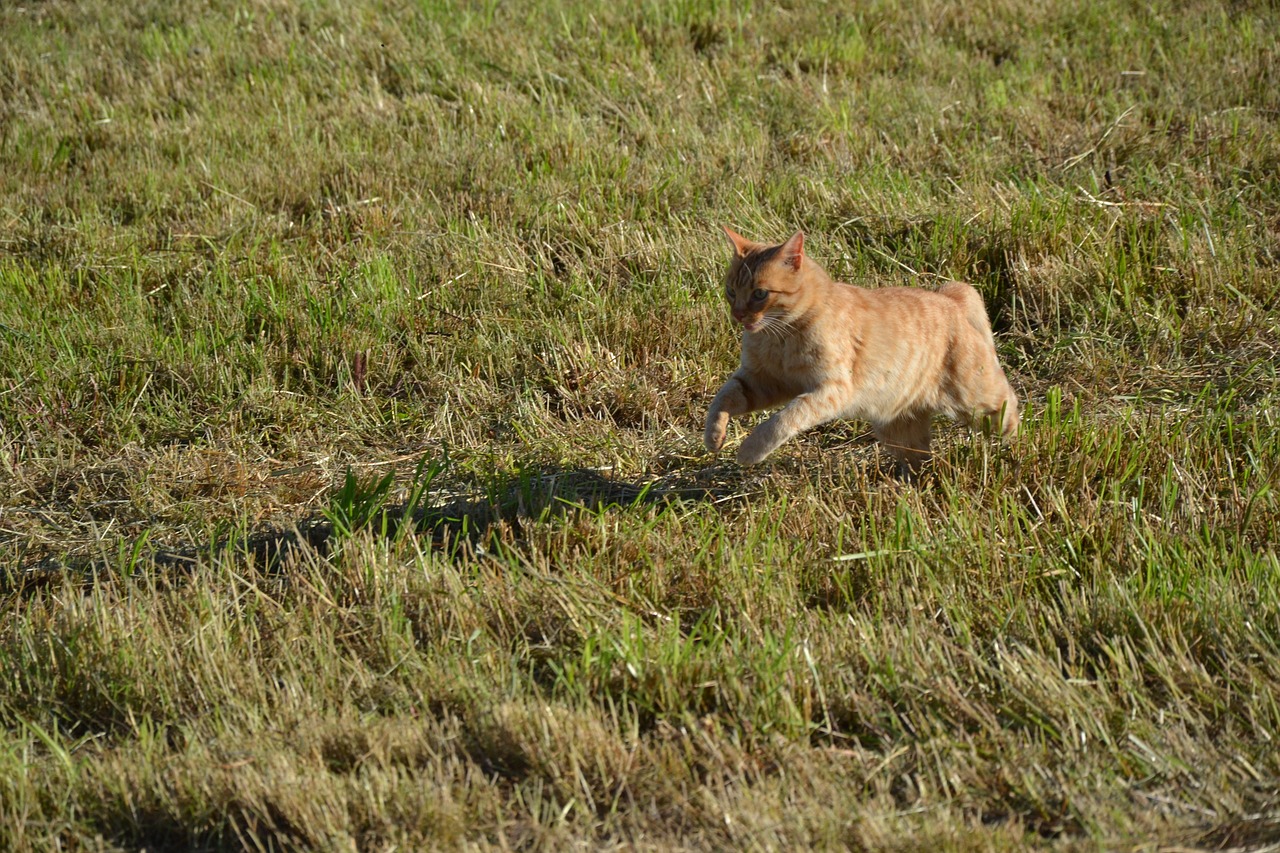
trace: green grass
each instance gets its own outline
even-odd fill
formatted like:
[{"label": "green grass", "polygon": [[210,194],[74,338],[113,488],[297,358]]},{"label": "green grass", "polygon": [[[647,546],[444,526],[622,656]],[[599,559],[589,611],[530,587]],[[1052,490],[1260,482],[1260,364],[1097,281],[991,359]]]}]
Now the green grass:
[{"label": "green grass", "polygon": [[[1280,841],[1280,390],[1280,15],[1272,4],[823,3],[111,3],[90,0],[0,5],[0,847],[7,849],[416,849],[467,848],[1254,849]],[[868,286],[971,280],[988,300],[1001,357],[1027,406],[1021,433],[1005,447],[943,427],[933,468],[917,486],[896,482],[861,423],[829,424],[747,471],[701,451],[702,416],[738,349],[717,284],[727,258],[720,223],[762,240],[805,229],[811,253],[839,278]]]}]

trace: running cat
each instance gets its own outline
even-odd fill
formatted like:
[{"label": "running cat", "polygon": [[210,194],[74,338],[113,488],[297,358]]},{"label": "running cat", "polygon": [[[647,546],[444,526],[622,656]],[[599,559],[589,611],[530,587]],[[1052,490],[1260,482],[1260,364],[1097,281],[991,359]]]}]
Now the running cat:
[{"label": "running cat", "polygon": [[936,292],[903,286],[870,290],[835,281],[803,252],[804,236],[799,231],[781,246],[755,243],[725,227],[734,254],[723,284],[733,318],[744,329],[740,366],[719,389],[708,411],[704,437],[708,451],[717,452],[724,442],[729,417],[787,404],[749,433],[736,454],[740,464],[757,464],[790,438],[814,426],[840,417],[866,420],[895,459],[902,475],[914,475],[930,456],[932,416],[940,413],[971,424],[987,421],[1006,438],[1015,434],[1019,421],[1018,400],[997,360],[991,327],[980,294],[969,284],[949,281]]}]

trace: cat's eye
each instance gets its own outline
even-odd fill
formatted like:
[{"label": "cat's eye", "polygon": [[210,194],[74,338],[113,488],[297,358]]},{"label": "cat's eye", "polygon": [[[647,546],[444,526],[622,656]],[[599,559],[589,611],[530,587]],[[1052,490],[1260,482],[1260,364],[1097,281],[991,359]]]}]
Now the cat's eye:
[{"label": "cat's eye", "polygon": [[761,289],[755,289],[752,294],[752,299],[755,301],[763,301],[768,295],[768,291]]}]

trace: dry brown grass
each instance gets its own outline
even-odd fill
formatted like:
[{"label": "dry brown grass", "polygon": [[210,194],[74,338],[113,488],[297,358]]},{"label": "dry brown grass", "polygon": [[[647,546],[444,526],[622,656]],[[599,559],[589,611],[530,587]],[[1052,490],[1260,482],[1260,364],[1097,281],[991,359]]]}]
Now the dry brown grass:
[{"label": "dry brown grass", "polygon": [[[126,8],[89,0],[0,7],[0,721],[0,845],[8,849],[392,849],[464,848],[1264,849],[1280,840],[1278,467],[1276,364],[1280,244],[1277,13],[1265,4],[1077,7],[1027,2],[738,8],[704,5],[143,3]],[[812,250],[836,276],[868,285],[969,279],[988,299],[1003,360],[1029,406],[1021,435],[1006,449],[945,429],[934,468],[917,487],[895,482],[859,424],[827,425],[750,471],[701,454],[701,416],[737,351],[715,284],[723,268],[722,221],[762,239],[805,228]],[[445,467],[415,496],[413,471],[424,457]]]}]

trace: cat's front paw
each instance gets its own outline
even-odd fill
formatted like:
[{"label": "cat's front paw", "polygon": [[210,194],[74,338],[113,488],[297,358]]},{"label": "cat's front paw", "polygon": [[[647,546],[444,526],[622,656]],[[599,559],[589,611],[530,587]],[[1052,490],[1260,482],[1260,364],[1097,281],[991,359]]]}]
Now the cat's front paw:
[{"label": "cat's front paw", "polygon": [[758,426],[751,432],[741,444],[737,453],[737,461],[743,465],[754,465],[760,463],[791,436],[780,430],[776,415]]},{"label": "cat's front paw", "polygon": [[766,446],[761,441],[752,441],[754,434],[747,437],[737,451],[736,457],[739,464],[744,465],[754,465],[760,463],[771,453],[773,448]]},{"label": "cat's front paw", "polygon": [[709,413],[704,432],[704,443],[708,452],[715,453],[722,448],[727,432],[728,415],[722,412]]}]

